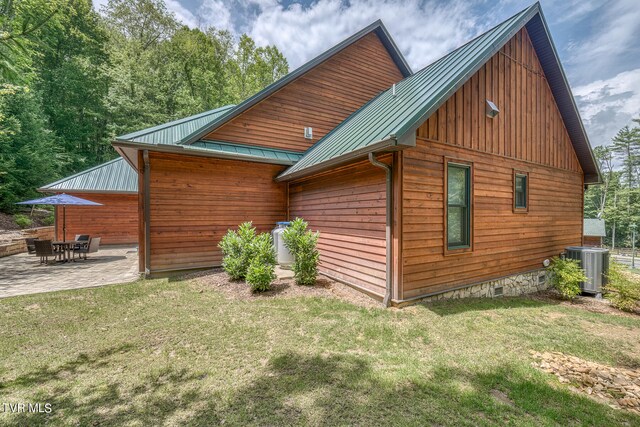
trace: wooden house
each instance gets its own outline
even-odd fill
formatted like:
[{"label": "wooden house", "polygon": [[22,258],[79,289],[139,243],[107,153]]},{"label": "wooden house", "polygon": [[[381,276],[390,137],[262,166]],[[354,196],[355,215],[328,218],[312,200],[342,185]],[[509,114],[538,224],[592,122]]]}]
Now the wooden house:
[{"label": "wooden house", "polygon": [[562,252],[566,246],[582,244],[584,185],[598,183],[600,174],[541,9],[536,3],[419,71],[412,72],[381,22],[375,22],[237,106],[220,107],[215,119],[199,127],[193,120],[158,132],[134,133],[117,138],[112,144],[138,173],[140,269],[149,275],[220,265],[221,255],[217,245],[225,231],[250,220],[261,231],[271,230],[276,222],[303,216],[320,234],[321,272],[390,303],[401,304],[429,296],[494,295],[524,292],[543,286],[542,261]]},{"label": "wooden house", "polygon": [[[38,191],[50,193],[67,193],[103,204],[100,206],[66,206],[66,220],[67,238],[80,234],[88,234],[92,236],[101,237],[101,243],[107,245],[138,244],[137,173],[122,157],[113,160],[41,187]],[[55,240],[62,240],[63,227],[62,223],[63,219],[59,207],[55,207]]]}]

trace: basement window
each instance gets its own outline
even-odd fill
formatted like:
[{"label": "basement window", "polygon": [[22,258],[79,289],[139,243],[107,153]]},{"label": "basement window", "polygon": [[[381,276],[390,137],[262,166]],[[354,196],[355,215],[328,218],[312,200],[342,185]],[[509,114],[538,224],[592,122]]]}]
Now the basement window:
[{"label": "basement window", "polygon": [[447,198],[446,205],[446,247],[448,251],[454,251],[462,249],[470,249],[471,245],[471,164],[452,162],[447,162],[446,175]]},{"label": "basement window", "polygon": [[528,212],[528,185],[529,181],[528,177],[528,173],[522,172],[514,171],[514,211],[519,212]]}]

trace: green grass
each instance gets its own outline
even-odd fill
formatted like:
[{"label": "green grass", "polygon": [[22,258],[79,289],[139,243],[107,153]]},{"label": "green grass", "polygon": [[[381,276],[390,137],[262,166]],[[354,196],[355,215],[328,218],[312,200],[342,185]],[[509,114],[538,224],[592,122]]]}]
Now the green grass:
[{"label": "green grass", "polygon": [[[529,350],[562,352],[609,365],[640,366],[640,319],[591,313],[580,309],[524,298],[457,301],[392,310],[360,308],[339,300],[318,298],[234,300],[190,282],[158,280],[125,285],[0,299],[0,402],[51,403],[52,414],[0,414],[0,425],[215,425],[223,422],[227,425],[443,425],[462,426],[493,425],[640,425],[640,418],[573,393],[553,377],[532,368]],[[491,395],[492,389],[505,392],[511,401],[502,402]]]}]

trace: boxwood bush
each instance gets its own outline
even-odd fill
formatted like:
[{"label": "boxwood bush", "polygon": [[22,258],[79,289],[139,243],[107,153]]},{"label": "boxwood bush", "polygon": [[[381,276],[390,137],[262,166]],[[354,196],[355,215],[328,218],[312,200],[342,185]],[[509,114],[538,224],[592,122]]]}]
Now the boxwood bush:
[{"label": "boxwood bush", "polygon": [[297,218],[283,231],[283,238],[285,245],[294,257],[294,262],[292,268],[294,272],[294,278],[297,284],[302,285],[311,285],[315,284],[317,276],[317,267],[319,259],[319,253],[316,247],[319,234],[308,231],[308,224],[301,218]]},{"label": "boxwood bush", "polygon": [[239,226],[237,231],[229,229],[218,245],[221,249],[223,254],[223,267],[232,280],[240,280],[245,278],[250,264],[253,257],[253,244],[256,234],[251,222],[245,222]]},{"label": "boxwood bush", "polygon": [[608,282],[605,288],[605,295],[611,302],[613,306],[622,310],[631,312],[636,310],[640,301],[640,279],[635,278],[624,266],[616,262],[611,262],[607,276]]},{"label": "boxwood bush", "polygon": [[28,216],[21,214],[17,214],[15,215],[14,216],[14,220],[17,225],[22,229],[24,229],[28,228],[32,225],[32,221]]},{"label": "boxwood bush", "polygon": [[547,269],[550,273],[550,280],[552,285],[560,294],[565,299],[573,299],[581,293],[580,283],[588,280],[583,270],[580,266],[578,261],[573,259],[554,257],[552,260],[550,265]]},{"label": "boxwood bush", "polygon": [[255,237],[252,243],[253,248],[252,253],[253,258],[251,259],[246,276],[246,282],[250,285],[253,292],[261,292],[269,290],[272,282],[276,277],[275,273],[276,255],[271,235],[267,233],[263,233]]}]

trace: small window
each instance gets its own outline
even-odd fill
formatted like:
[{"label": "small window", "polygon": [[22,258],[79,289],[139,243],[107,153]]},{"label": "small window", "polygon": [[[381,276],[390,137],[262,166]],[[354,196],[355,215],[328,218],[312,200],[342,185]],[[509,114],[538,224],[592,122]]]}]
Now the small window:
[{"label": "small window", "polygon": [[514,174],[514,206],[515,210],[522,211],[526,211],[528,208],[528,174],[524,173],[516,172]]},{"label": "small window", "polygon": [[447,215],[446,219],[447,235],[447,249],[452,250],[470,248],[470,221],[471,217],[470,213],[471,191],[471,169],[470,165],[451,163],[447,163]]}]

